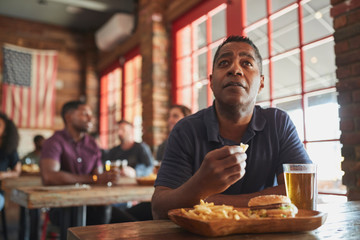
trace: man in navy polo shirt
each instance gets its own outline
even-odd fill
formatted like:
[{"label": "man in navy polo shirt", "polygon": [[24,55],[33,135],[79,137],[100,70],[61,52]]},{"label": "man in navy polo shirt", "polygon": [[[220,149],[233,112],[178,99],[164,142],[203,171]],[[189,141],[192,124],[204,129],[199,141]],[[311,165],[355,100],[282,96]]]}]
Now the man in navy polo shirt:
[{"label": "man in navy polo shirt", "polygon": [[[200,198],[216,204],[227,204],[239,207],[246,207],[250,198],[264,194],[286,194],[282,167],[282,163],[312,163],[299,138],[293,123],[285,112],[275,108],[264,109],[255,105],[257,96],[264,86],[264,77],[262,73],[262,59],[258,49],[249,38],[239,36],[230,36],[219,46],[214,57],[213,71],[210,77],[210,85],[215,97],[213,105],[179,121],[170,134],[164,157],[155,185],[155,190],[152,200],[153,219],[166,218],[168,210],[178,208],[191,207],[199,203]],[[249,144],[248,150],[244,153],[239,143]]]}]

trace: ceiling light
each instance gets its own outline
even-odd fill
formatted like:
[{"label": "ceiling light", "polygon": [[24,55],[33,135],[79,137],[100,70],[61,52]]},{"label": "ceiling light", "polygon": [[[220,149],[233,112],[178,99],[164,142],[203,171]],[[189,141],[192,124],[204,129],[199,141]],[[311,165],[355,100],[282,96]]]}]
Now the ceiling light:
[{"label": "ceiling light", "polygon": [[318,61],[317,57],[313,56],[312,58],[311,56],[311,60],[310,58],[311,63],[316,64]]},{"label": "ceiling light", "polygon": [[321,12],[317,11],[314,15],[315,18],[318,19],[322,18],[322,16],[323,16]]},{"label": "ceiling light", "polygon": [[82,10],[82,9],[78,7],[74,6],[67,6],[66,8],[66,12],[73,14],[77,14],[83,11]]}]

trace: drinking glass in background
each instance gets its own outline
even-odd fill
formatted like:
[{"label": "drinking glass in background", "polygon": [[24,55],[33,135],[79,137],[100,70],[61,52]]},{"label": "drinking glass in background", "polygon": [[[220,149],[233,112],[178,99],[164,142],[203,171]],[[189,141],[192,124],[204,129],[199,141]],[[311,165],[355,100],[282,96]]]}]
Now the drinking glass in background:
[{"label": "drinking glass in background", "polygon": [[283,164],[284,175],[286,188],[286,192],[292,203],[299,209],[316,210],[317,206],[317,164]]},{"label": "drinking glass in background", "polygon": [[[116,169],[119,169],[120,170],[122,164],[121,160],[106,160],[105,163],[105,170],[108,171],[116,171]],[[113,183],[112,182],[108,182],[107,185],[109,187],[111,187]]]}]

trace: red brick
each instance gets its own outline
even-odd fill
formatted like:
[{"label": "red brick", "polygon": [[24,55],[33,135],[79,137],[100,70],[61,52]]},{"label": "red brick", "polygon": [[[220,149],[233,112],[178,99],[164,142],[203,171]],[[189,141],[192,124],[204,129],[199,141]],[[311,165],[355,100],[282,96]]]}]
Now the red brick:
[{"label": "red brick", "polygon": [[357,182],[356,174],[353,172],[345,172],[345,174],[343,176],[342,180],[344,185],[346,185],[348,187],[352,187],[356,186]]},{"label": "red brick", "polygon": [[346,53],[339,55],[336,56],[336,65],[338,66],[347,65],[353,63],[359,62],[360,60],[360,49],[356,49]]},{"label": "red brick", "polygon": [[360,200],[360,188],[359,186],[356,188],[348,188],[347,197],[348,197],[348,201],[355,201]]},{"label": "red brick", "polygon": [[343,27],[347,25],[347,16],[345,15],[341,15],[343,16],[336,17],[334,20],[333,24],[334,29],[338,29]]},{"label": "red brick", "polygon": [[352,23],[356,23],[360,21],[360,8],[359,8],[355,10],[350,13],[347,17],[347,21],[349,25],[354,24]]},{"label": "red brick", "polygon": [[343,77],[341,80],[339,77],[339,81],[336,84],[336,88],[338,92],[349,91],[355,90],[360,88],[360,76],[356,76],[345,79]]},{"label": "red brick", "polygon": [[352,38],[351,37],[348,41],[349,45],[349,48],[353,49],[357,49],[360,48],[360,34],[356,36]]},{"label": "red brick", "polygon": [[351,10],[355,9],[359,7],[360,7],[360,1],[356,0],[348,0],[343,2],[335,1],[337,2],[333,4],[333,6],[330,11],[330,14],[333,18],[339,15],[350,11]]},{"label": "red brick", "polygon": [[353,120],[351,119],[344,119],[346,120],[341,120],[340,123],[340,130],[345,132],[348,131],[353,131],[355,129]]},{"label": "red brick", "polygon": [[349,51],[349,42],[346,40],[336,43],[334,49],[335,47],[335,54],[338,55],[339,55],[348,51]]},{"label": "red brick", "polygon": [[347,66],[343,66],[339,67],[336,71],[336,75],[338,79],[347,78],[351,76],[351,67]]},{"label": "red brick", "polygon": [[348,160],[344,160],[341,164],[341,169],[346,172],[356,172],[360,170],[360,161]]},{"label": "red brick", "polygon": [[331,0],[331,5],[336,5],[345,1],[347,0]]},{"label": "red brick", "polygon": [[350,104],[352,101],[352,92],[348,91],[341,91],[343,92],[339,92],[338,97],[338,103],[342,105]]},{"label": "red brick", "polygon": [[360,102],[360,90],[355,90],[357,91],[353,91],[352,96],[352,100],[353,98],[354,103]]},{"label": "red brick", "polygon": [[[341,134],[340,141],[343,144],[353,145],[360,144],[360,132],[357,132],[345,133],[344,132]],[[358,112],[357,114],[359,114]]]}]

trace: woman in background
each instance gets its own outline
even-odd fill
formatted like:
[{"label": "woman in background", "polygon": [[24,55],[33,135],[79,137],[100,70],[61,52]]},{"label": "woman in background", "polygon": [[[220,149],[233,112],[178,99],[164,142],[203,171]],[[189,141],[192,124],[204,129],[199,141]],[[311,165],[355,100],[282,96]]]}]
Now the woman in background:
[{"label": "woman in background", "polygon": [[[4,113],[0,113],[0,181],[6,178],[18,177],[21,172],[21,162],[19,161],[19,157],[17,152],[17,148],[19,143],[19,136],[17,128],[12,120],[7,117]],[[3,192],[4,191],[0,190],[0,210],[2,210],[4,206],[5,201]]]},{"label": "woman in background", "polygon": [[[183,105],[172,105],[170,108],[169,112],[168,121],[168,126],[169,134],[173,128],[178,121],[183,118],[191,114],[191,110],[187,107]],[[163,158],[164,153],[166,148],[167,142],[167,138],[163,143],[159,145],[156,156],[156,160],[160,162]]]}]

